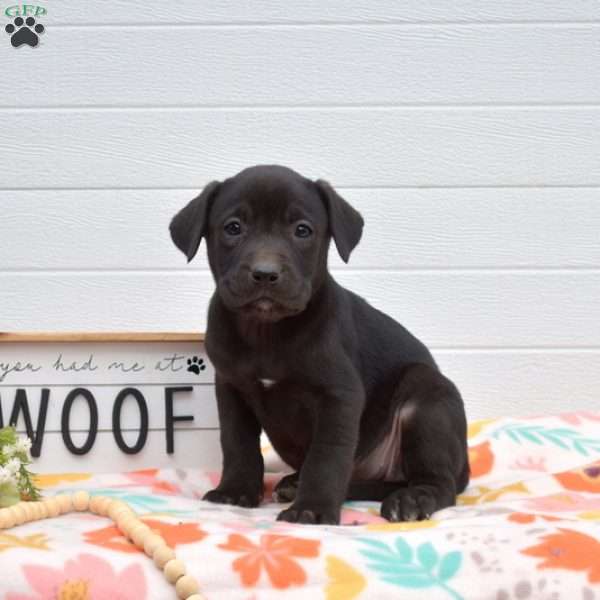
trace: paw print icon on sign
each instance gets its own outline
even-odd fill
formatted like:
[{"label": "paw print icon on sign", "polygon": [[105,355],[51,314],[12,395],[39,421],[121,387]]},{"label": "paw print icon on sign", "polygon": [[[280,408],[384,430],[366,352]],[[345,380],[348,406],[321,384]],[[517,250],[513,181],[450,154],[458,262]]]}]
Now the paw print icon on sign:
[{"label": "paw print icon on sign", "polygon": [[25,20],[21,17],[16,17],[12,24],[6,25],[5,30],[7,34],[11,35],[11,45],[16,48],[24,44],[33,47],[37,46],[39,42],[39,34],[42,34],[46,30],[42,24],[36,24],[34,17],[29,17]]},{"label": "paw print icon on sign", "polygon": [[206,366],[203,359],[197,356],[193,356],[192,358],[187,360],[188,368],[187,366],[187,371],[199,375],[201,371],[205,370]]}]

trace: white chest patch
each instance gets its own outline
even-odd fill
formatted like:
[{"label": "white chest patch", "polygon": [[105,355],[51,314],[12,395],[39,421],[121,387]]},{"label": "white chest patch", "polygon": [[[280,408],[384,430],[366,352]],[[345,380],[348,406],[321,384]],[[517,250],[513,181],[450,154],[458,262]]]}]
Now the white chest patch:
[{"label": "white chest patch", "polygon": [[269,388],[273,386],[276,382],[275,380],[269,379],[259,379],[259,380],[263,385],[265,388]]}]

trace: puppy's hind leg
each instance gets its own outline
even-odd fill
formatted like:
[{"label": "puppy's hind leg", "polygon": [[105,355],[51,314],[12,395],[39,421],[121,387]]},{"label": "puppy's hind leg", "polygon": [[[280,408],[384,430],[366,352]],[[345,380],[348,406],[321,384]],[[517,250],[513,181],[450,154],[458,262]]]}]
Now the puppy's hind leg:
[{"label": "puppy's hind leg", "polygon": [[273,499],[275,502],[282,503],[292,502],[295,500],[297,492],[299,480],[299,472],[294,472],[283,477],[276,485],[273,491]]},{"label": "puppy's hind leg", "polygon": [[395,392],[400,395],[398,404],[404,415],[402,419],[400,465],[402,475],[407,484],[388,495],[381,505],[381,515],[391,521],[411,521],[427,519],[436,511],[455,504],[457,493],[461,492],[467,484],[469,471],[466,438],[466,421],[462,399],[456,387],[434,368],[424,365],[416,365],[407,369]]}]

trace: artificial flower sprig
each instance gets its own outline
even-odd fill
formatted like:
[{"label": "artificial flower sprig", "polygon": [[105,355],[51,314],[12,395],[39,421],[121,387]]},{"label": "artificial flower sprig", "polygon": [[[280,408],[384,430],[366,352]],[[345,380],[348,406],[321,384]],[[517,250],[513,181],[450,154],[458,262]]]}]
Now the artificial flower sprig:
[{"label": "artificial flower sprig", "polygon": [[0,429],[0,507],[7,507],[22,500],[36,500],[40,499],[40,493],[33,481],[33,475],[27,468],[31,463],[30,453],[31,442],[27,436],[19,436],[14,428],[9,426]]}]

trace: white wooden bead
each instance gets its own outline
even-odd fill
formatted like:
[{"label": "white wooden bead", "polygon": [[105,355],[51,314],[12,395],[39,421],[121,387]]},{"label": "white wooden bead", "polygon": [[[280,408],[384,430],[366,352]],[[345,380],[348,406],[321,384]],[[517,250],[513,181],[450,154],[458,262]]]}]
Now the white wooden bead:
[{"label": "white wooden bead", "polygon": [[113,503],[117,501],[107,496],[104,500],[99,503],[100,510],[100,514],[103,516],[108,517],[108,513]]},{"label": "white wooden bead", "polygon": [[20,504],[24,507],[23,508],[25,515],[25,523],[30,522],[34,520],[35,518],[35,510],[31,503],[29,502],[23,502]]},{"label": "white wooden bead", "polygon": [[111,510],[108,516],[116,523],[121,518],[129,516],[134,517],[136,516],[132,510],[127,507],[119,507],[113,510],[111,506]]},{"label": "white wooden bead", "polygon": [[48,511],[47,507],[43,501],[38,501],[40,502],[35,502],[36,514],[36,518],[39,520],[48,518]]},{"label": "white wooden bead", "polygon": [[109,519],[110,517],[113,521],[117,521],[120,515],[127,513],[128,514],[133,514],[133,511],[127,506],[126,506],[121,502],[113,502],[109,507],[107,512]]},{"label": "white wooden bead", "polygon": [[44,500],[43,502],[46,507],[47,512],[49,517],[56,517],[60,514],[61,510],[60,509],[60,505],[58,501],[55,497],[51,497]]},{"label": "white wooden bead", "polygon": [[174,550],[165,544],[155,549],[153,555],[153,559],[157,567],[162,570],[166,564],[168,562],[174,559],[176,555],[175,554]]},{"label": "white wooden bead", "polygon": [[35,521],[39,519],[40,517],[38,507],[36,502],[32,501],[26,501],[27,509],[29,511],[30,515],[30,521]]},{"label": "white wooden bead", "polygon": [[14,527],[15,523],[15,516],[13,511],[8,508],[0,510],[0,528],[8,529]]},{"label": "white wooden bead", "polygon": [[24,507],[23,508],[23,503],[19,503],[11,507],[10,509],[13,514],[15,521],[15,525],[21,525],[27,521],[27,514]]},{"label": "white wooden bead", "polygon": [[175,586],[176,593],[178,597],[182,600],[187,600],[191,596],[199,592],[199,587],[198,583],[195,578],[189,575],[183,575],[176,581]]},{"label": "white wooden bead", "polygon": [[145,541],[149,536],[153,535],[152,530],[146,525],[142,524],[142,526],[134,528],[131,533],[131,539],[138,548],[143,549]]},{"label": "white wooden bead", "polygon": [[72,500],[73,506],[76,511],[85,511],[89,508],[90,496],[87,491],[79,491],[72,495]]},{"label": "white wooden bead", "polygon": [[130,537],[130,535],[134,527],[138,526],[141,522],[136,517],[130,516],[126,516],[119,519],[117,523],[118,528],[126,537]]},{"label": "white wooden bead", "polygon": [[186,571],[185,566],[183,562],[175,558],[167,562],[163,568],[164,575],[169,583],[173,584],[181,577],[185,575]]},{"label": "white wooden bead", "polygon": [[5,529],[9,527],[8,522],[9,522],[8,517],[10,513],[7,509],[4,509],[0,510],[0,529]]},{"label": "white wooden bead", "polygon": [[40,519],[41,517],[41,513],[39,509],[39,505],[37,502],[31,501],[27,501],[28,509],[30,510],[31,514],[31,521],[35,521]]},{"label": "white wooden bead", "polygon": [[104,496],[98,495],[94,495],[90,497],[89,508],[90,511],[95,514],[100,514],[99,509],[99,503],[106,497]]},{"label": "white wooden bead", "polygon": [[14,512],[11,510],[7,510],[5,518],[6,526],[6,528],[11,528],[15,526],[16,525]]},{"label": "white wooden bead", "polygon": [[112,508],[127,507],[128,505],[122,500],[118,498],[111,498],[111,501],[110,508]]},{"label": "white wooden bead", "polygon": [[106,497],[100,504],[103,511],[103,516],[108,516],[109,511],[113,505],[114,504],[121,501],[110,497]]},{"label": "white wooden bead", "polygon": [[139,529],[144,530],[149,530],[148,526],[146,525],[140,520],[136,517],[134,517],[132,523],[130,527],[130,538],[133,533]]},{"label": "white wooden bead", "polygon": [[55,497],[59,504],[61,514],[65,514],[71,512],[73,509],[72,499],[70,495],[65,494],[61,494]]},{"label": "white wooden bead", "polygon": [[124,514],[125,513],[130,514],[134,514],[132,510],[125,503],[121,501],[113,501],[108,508],[107,514],[113,521],[117,521],[120,514]]},{"label": "white wooden bead", "polygon": [[122,522],[124,521],[128,521],[132,520],[139,521],[138,517],[132,512],[128,512],[122,511],[123,512],[119,512],[116,518],[114,521],[117,526]]},{"label": "white wooden bead", "polygon": [[188,596],[187,600],[206,600],[204,596],[203,597],[200,593],[196,593],[189,596]]},{"label": "white wooden bead", "polygon": [[149,529],[147,525],[142,522],[139,518],[135,517],[133,517],[132,531],[139,528],[148,529]]},{"label": "white wooden bead", "polygon": [[144,551],[148,556],[152,557],[154,550],[165,543],[164,539],[159,535],[152,533],[151,535],[147,536],[144,542]]}]

